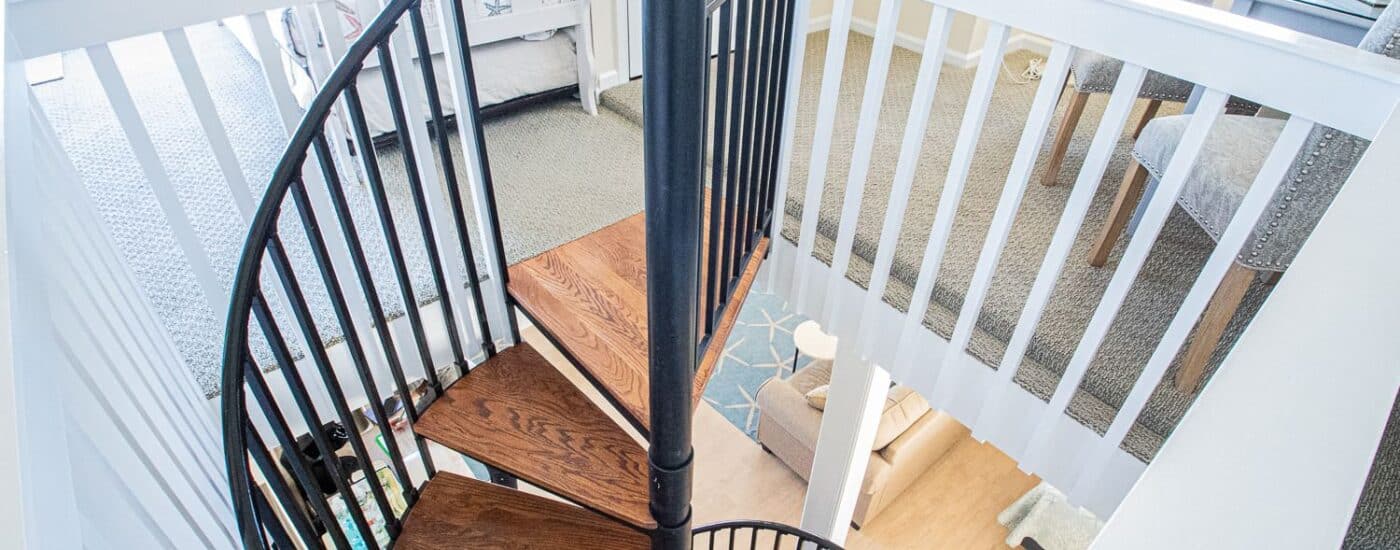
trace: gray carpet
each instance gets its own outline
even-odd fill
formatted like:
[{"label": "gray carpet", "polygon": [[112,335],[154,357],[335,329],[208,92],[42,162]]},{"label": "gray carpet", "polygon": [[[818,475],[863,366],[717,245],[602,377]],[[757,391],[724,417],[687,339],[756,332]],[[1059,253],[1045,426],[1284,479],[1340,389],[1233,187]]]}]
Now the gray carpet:
[{"label": "gray carpet", "polygon": [[[225,309],[211,310],[158,202],[134,157],[85,54],[73,51],[64,56],[65,78],[33,88],[122,253],[207,397],[219,393]],[[628,121],[608,111],[590,118],[575,101],[559,101],[534,108],[527,114],[504,115],[487,123],[508,261],[517,262],[641,210],[641,136]],[[158,35],[119,42],[111,47],[153,140],[160,159],[226,292],[244,244],[246,223],[238,211],[169,56]],[[189,35],[199,62],[209,76],[212,97],[255,197],[260,197],[287,141],[258,64],[224,28],[211,24],[192,27]],[[417,303],[426,304],[436,299],[398,147],[377,150]],[[357,183],[353,168],[343,174],[347,194],[383,306],[392,318],[405,310],[367,186]],[[323,341],[335,343],[341,335],[293,208],[287,208],[280,229]],[[264,342],[254,336],[253,351],[261,365],[276,367]],[[295,332],[291,316],[280,306],[273,311],[287,335]],[[538,158],[549,158],[566,171],[539,164]],[[451,136],[453,151],[460,151],[455,131]],[[465,173],[463,159],[457,156],[458,174]],[[300,358],[304,351],[294,343],[293,353]]]},{"label": "gray carpet", "polygon": [[[640,84],[636,82],[606,92],[600,116],[588,117],[573,100],[552,102],[488,121],[487,132],[509,262],[526,258],[641,210],[642,204]],[[210,310],[83,54],[73,52],[65,56],[66,78],[34,89],[122,251],[204,391],[217,394],[224,312]],[[113,47],[166,168],[223,285],[229,285],[244,238],[242,221],[202,135],[172,63],[157,40],[128,40]],[[1208,238],[1181,213],[1173,216],[1071,407],[1071,416],[1102,432],[1209,251]],[[1001,80],[998,87],[926,324],[946,336],[960,303],[1034,88]],[[221,27],[193,27],[191,35],[201,66],[221,68],[210,88],[255,196],[260,195],[287,139],[255,62]],[[1125,166],[1122,154],[1110,169],[1064,275],[1017,381],[1044,399],[1053,388],[1111,271],[1090,269],[1081,261]],[[1032,183],[971,346],[974,353],[995,368],[1069,189],[1068,183],[1049,189]],[[973,71],[945,68],[887,300],[905,309]],[[897,48],[849,277],[866,283],[917,65],[917,55]],[[830,259],[870,40],[853,34],[821,217],[818,256]],[[1400,528],[1394,515],[1397,486],[1394,420],[1379,455],[1346,547],[1387,548]],[[379,150],[395,218],[400,226],[418,304],[436,299],[410,205],[399,151],[391,147]],[[810,37],[786,236],[793,238],[795,215],[800,215],[825,33]],[[1192,398],[1162,385],[1124,444],[1127,450],[1147,461],[1178,421]],[[391,316],[404,311],[381,236],[364,240],[377,286]],[[281,229],[301,281],[317,281],[305,241],[290,215]],[[1105,100],[1093,98],[1069,153],[1063,181],[1075,174]],[[368,193],[361,185],[346,185],[358,226],[365,235],[380,235]],[[307,283],[308,298],[325,341],[339,340],[324,289]],[[1257,284],[1225,339],[1230,344],[1268,290]],[[1011,67],[1023,66],[1026,54],[1011,56]],[[265,345],[254,350],[269,365]],[[275,315],[290,328],[286,311]]]},{"label": "gray carpet", "polygon": [[[1179,208],[1169,219],[1114,326],[1070,406],[1069,414],[1102,434],[1209,253],[1210,239]],[[1018,85],[1002,78],[998,83],[931,306],[924,323],[947,338],[960,306],[1035,90],[1032,85]],[[1037,166],[970,347],[989,367],[996,368],[1059,216],[1107,98],[1095,97],[1086,109],[1057,187],[1047,188],[1037,183],[1044,166]],[[1124,135],[1100,189],[1016,382],[1045,400],[1054,388],[1116,263],[1116,254],[1105,269],[1092,269],[1083,261],[1124,171],[1130,139]],[[944,67],[934,107],[886,302],[906,310],[970,85],[974,72]],[[896,48],[848,278],[867,286],[918,64],[916,53]],[[1342,548],[1360,550],[1396,548],[1400,530],[1400,407],[1397,401]],[[830,263],[849,163],[871,39],[851,34],[833,148],[819,220],[818,257]],[[784,237],[795,241],[804,192],[826,34],[809,36]],[[1194,399],[1171,386],[1172,368],[1123,444],[1126,451],[1148,462]],[[641,126],[641,85],[634,82],[605,92],[601,103]],[[1221,349],[1229,349],[1266,296],[1269,288],[1256,282],[1226,334]],[[1023,67],[1030,55],[1022,52],[1007,56],[1010,68]],[[1218,351],[1207,374],[1213,373],[1222,357]],[[1172,114],[1181,107],[1167,105],[1161,114]]]},{"label": "gray carpet", "polygon": [[[1212,240],[1179,210],[1170,220],[1069,408],[1070,415],[1097,431],[1105,431],[1211,250]],[[1007,174],[1035,89],[1034,84],[1017,84],[1003,78],[998,82],[925,324],[946,338],[951,332]],[[1030,184],[971,342],[970,351],[992,368],[999,364],[1107,99],[1102,95],[1091,100],[1069,151],[1059,187]],[[1124,135],[1099,191],[1016,379],[1024,387],[1045,400],[1053,391],[1112,273],[1116,257],[1103,269],[1088,267],[1084,259],[1125,169],[1130,138]],[[885,300],[902,310],[907,309],[975,70],[943,69]],[[895,49],[848,277],[864,285],[868,284],[918,67],[917,53]],[[818,226],[817,257],[829,262],[834,245],[859,111],[871,41],[867,36],[851,36]],[[827,34],[811,35],[804,73],[784,236],[795,241],[806,190],[810,149]],[[1125,440],[1124,449],[1148,461],[1194,399],[1171,386],[1172,369]],[[640,116],[640,85],[636,82],[604,94],[603,104],[635,120]],[[1267,287],[1257,283],[1224,338],[1226,350],[1267,293]],[[1032,55],[1020,51],[1008,57],[1009,67],[1023,67]],[[1031,180],[1039,182],[1040,165]]]}]

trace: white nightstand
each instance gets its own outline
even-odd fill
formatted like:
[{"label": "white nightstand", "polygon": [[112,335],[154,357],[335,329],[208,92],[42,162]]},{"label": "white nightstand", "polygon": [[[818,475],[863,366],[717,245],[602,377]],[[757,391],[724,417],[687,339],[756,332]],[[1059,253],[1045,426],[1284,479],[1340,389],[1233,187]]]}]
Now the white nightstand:
[{"label": "white nightstand", "polygon": [[799,355],[804,354],[816,360],[834,360],[838,341],[837,337],[827,334],[822,331],[819,323],[814,320],[808,320],[798,325],[793,333],[795,349],[791,370],[795,373]]}]

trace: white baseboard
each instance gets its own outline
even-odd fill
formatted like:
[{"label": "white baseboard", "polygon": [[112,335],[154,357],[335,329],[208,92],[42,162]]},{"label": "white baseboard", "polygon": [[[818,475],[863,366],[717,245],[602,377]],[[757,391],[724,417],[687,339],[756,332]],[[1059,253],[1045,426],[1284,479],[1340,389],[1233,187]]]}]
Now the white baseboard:
[{"label": "white baseboard", "polygon": [[[1039,36],[1013,30],[1013,34],[1007,43],[1006,52],[1025,50],[1044,55],[1048,55],[1051,45],[1049,41]],[[966,69],[975,67],[981,59],[981,48],[966,52],[949,49],[945,53],[945,65]],[[922,52],[924,45],[923,37],[897,31],[895,41],[896,46],[918,53]],[[874,37],[876,22],[861,18],[852,18],[851,30],[864,35]],[[827,30],[831,27],[831,17],[829,14],[809,19],[809,33]]]},{"label": "white baseboard", "polygon": [[628,79],[624,78],[618,70],[610,70],[602,73],[598,76],[600,92],[626,83]]}]

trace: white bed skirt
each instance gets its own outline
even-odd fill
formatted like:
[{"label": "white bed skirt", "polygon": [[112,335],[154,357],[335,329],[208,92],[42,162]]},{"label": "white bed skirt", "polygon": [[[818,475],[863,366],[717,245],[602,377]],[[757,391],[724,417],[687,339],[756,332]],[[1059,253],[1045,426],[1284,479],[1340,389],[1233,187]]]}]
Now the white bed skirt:
[{"label": "white bed skirt", "polygon": [[[575,43],[571,36],[571,28],[554,33],[552,37],[539,41],[512,39],[473,47],[472,52],[479,100],[483,107],[497,104],[524,96],[578,84],[576,64]],[[359,79],[359,86],[370,130],[376,136],[394,132],[395,128],[382,81],[380,68],[365,68]],[[436,55],[434,61],[439,91],[443,100],[445,114],[453,114],[453,101],[443,56]],[[421,74],[416,67],[411,72],[400,70],[400,74],[421,83]],[[425,103],[421,112],[428,113]]]}]

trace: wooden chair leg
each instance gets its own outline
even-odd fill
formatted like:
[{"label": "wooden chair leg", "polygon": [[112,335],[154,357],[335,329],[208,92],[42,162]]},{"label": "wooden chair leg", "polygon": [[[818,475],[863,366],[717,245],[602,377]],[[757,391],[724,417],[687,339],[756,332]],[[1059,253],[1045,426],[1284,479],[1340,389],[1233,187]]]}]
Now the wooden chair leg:
[{"label": "wooden chair leg", "polygon": [[1136,126],[1132,135],[1134,139],[1138,138],[1145,127],[1156,115],[1163,101],[1154,99],[1149,101],[1142,116]]},{"label": "wooden chair leg", "polygon": [[1090,94],[1086,92],[1076,92],[1072,98],[1055,136],[1045,172],[1042,179],[1042,184],[1048,186],[1055,185],[1069,145],[1078,122],[1082,114]]},{"label": "wooden chair leg", "polygon": [[1112,207],[1098,239],[1091,250],[1088,262],[1092,267],[1103,267],[1120,234],[1135,211],[1148,176],[1148,171],[1134,160],[1131,160]]},{"label": "wooden chair leg", "polygon": [[1185,393],[1194,393],[1199,387],[1207,366],[1219,343],[1230,321],[1235,314],[1256,276],[1254,271],[1237,263],[1233,263],[1212,297],[1195,330],[1194,336],[1175,378],[1175,385],[1178,390]]}]

